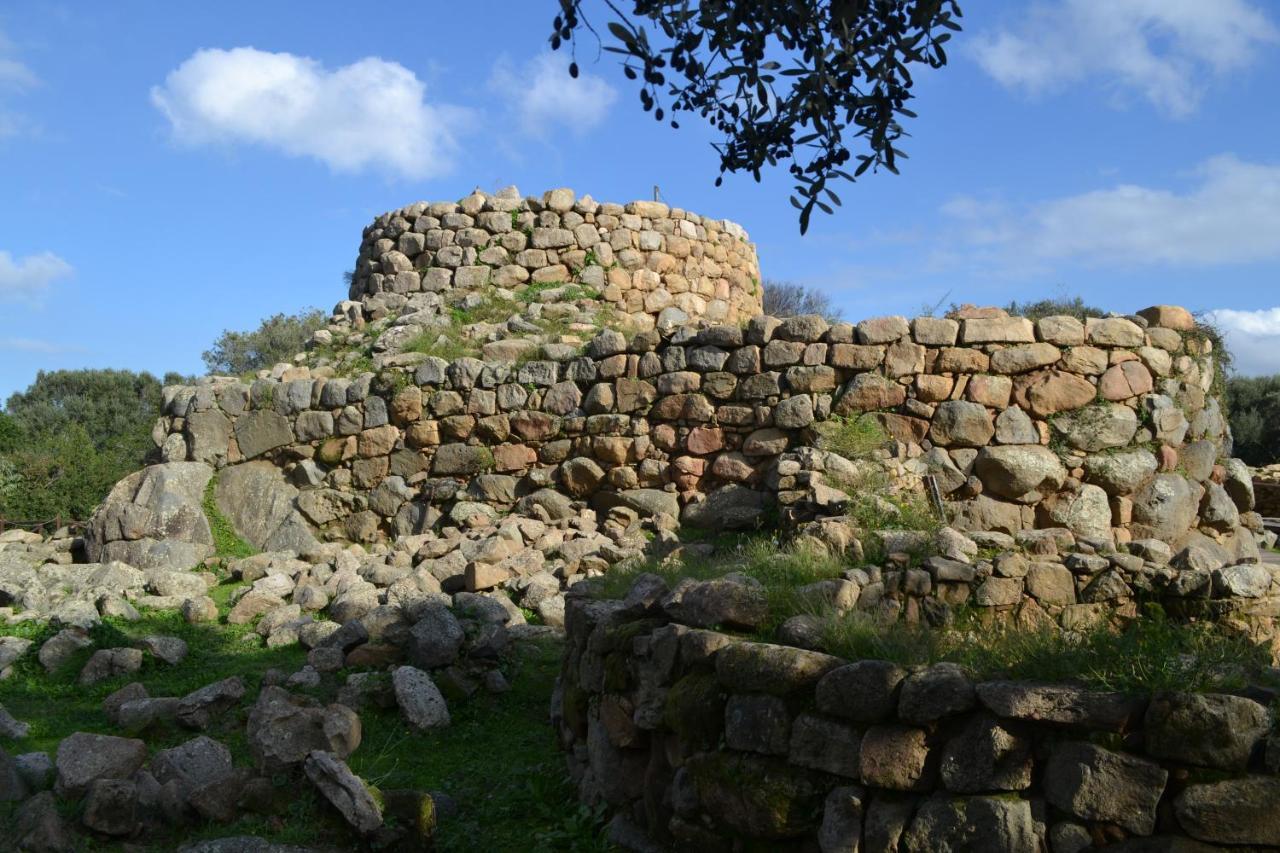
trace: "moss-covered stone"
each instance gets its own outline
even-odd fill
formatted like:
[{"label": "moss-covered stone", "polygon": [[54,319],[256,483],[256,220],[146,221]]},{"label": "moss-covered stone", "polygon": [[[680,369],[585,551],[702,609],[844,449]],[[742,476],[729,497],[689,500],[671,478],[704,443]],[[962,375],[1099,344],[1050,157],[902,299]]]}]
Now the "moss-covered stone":
[{"label": "moss-covered stone", "polygon": [[720,688],[714,676],[709,673],[696,673],[684,677],[671,686],[667,693],[663,717],[664,724],[691,750],[714,748],[719,741],[724,727],[724,709],[727,696]]},{"label": "moss-covered stone", "polygon": [[404,830],[406,844],[402,849],[429,849],[426,845],[435,835],[437,823],[437,815],[434,800],[429,794],[421,791],[398,789],[381,792],[385,817],[391,818],[393,823]]},{"label": "moss-covered stone", "polygon": [[820,821],[823,802],[828,786],[820,776],[788,765],[784,760],[727,752],[696,754],[686,765],[692,777],[702,808],[728,832],[753,839],[778,839],[795,838],[815,831]]}]

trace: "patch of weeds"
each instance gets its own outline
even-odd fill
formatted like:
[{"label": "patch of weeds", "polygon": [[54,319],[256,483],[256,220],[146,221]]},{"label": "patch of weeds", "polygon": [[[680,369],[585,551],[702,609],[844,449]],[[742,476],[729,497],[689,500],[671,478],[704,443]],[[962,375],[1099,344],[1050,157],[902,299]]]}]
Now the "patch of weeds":
[{"label": "patch of weeds", "polygon": [[479,351],[474,343],[466,340],[455,329],[433,329],[419,334],[406,343],[403,351],[418,353],[440,358],[451,362],[464,357],[475,355]]},{"label": "patch of weeds", "polygon": [[594,288],[579,284],[573,284],[562,282],[536,282],[528,285],[519,292],[517,299],[527,304],[546,301],[544,297],[548,291],[559,290],[555,302],[575,302],[582,299],[597,300],[601,297],[600,292]]},{"label": "patch of weeds", "polygon": [[851,461],[868,460],[875,458],[878,451],[884,448],[889,442],[890,438],[878,421],[868,414],[846,416],[834,415],[815,426],[818,433],[818,446],[822,449],[835,453]]},{"label": "patch of weeds", "polygon": [[202,507],[214,541],[215,556],[227,560],[241,559],[259,553],[254,547],[239,536],[231,522],[223,515],[217,504],[216,498],[217,474],[209,479],[205,490]]},{"label": "patch of weeds", "polygon": [[1069,633],[1050,628],[1035,630],[1009,625],[991,625],[971,610],[961,610],[954,625],[943,629],[879,622],[867,613],[827,614],[821,621],[822,646],[826,651],[849,660],[882,659],[909,666],[947,661],[963,665],[974,678],[1072,682],[1103,690],[1132,691],[1171,690],[1212,691],[1236,690],[1269,678],[1269,654],[1262,646],[1208,622],[1180,623],[1167,619],[1158,608],[1149,607],[1142,616],[1117,630],[1103,624],[1083,632]]},{"label": "patch of weeds", "polygon": [[799,588],[818,581],[837,578],[854,566],[845,558],[804,542],[784,544],[764,535],[731,535],[719,534],[703,540],[713,548],[690,548],[681,554],[664,560],[650,559],[615,567],[600,578],[592,580],[591,595],[600,598],[624,598],[639,573],[656,573],[672,588],[682,579],[708,580],[734,573],[744,574],[761,582],[769,607],[769,619],[763,630],[767,633],[791,616],[813,611],[813,603],[797,592]]}]

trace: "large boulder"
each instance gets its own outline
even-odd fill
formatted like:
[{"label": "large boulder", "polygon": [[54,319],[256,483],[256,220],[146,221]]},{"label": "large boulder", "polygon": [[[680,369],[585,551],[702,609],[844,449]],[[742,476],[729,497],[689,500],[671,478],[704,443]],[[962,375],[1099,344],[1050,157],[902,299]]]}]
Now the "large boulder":
[{"label": "large boulder", "polygon": [[748,529],[755,526],[763,520],[770,502],[769,495],[738,484],[729,484],[714,490],[702,501],[686,505],[682,515],[682,522],[695,527],[715,529]]},{"label": "large boulder", "polygon": [[305,759],[304,772],[321,793],[343,816],[352,827],[362,834],[370,834],[382,826],[382,812],[380,803],[361,779],[354,774],[343,760],[332,753],[318,750],[310,753]]},{"label": "large boulder", "polygon": [[1280,810],[1276,806],[1280,799],[1280,776],[1247,776],[1243,778],[1189,785],[1174,801],[1174,812],[1183,829],[1194,838],[1217,844],[1280,846]]},{"label": "large boulder", "polygon": [[1168,779],[1168,772],[1155,763],[1131,755],[1109,751],[1091,743],[1069,742],[1056,747],[1045,769],[1044,782],[1046,799],[1054,806],[1085,820],[1117,823],[1134,834],[1149,835],[1155,826],[1157,807]]},{"label": "large boulder", "polygon": [[1162,473],[1153,478],[1134,497],[1133,522],[1141,527],[1134,533],[1172,543],[1186,533],[1196,518],[1201,495],[1199,488],[1177,473]]},{"label": "large boulder", "polygon": [[1090,406],[1059,415],[1051,421],[1053,428],[1060,433],[1069,445],[1077,449],[1092,453],[1126,446],[1134,439],[1139,424],[1137,415],[1132,408],[1117,404]]},{"label": "large boulder", "polygon": [[1153,453],[1145,449],[1134,449],[1112,453],[1092,455],[1085,460],[1085,470],[1088,481],[1101,487],[1111,495],[1126,495],[1131,494],[1141,487],[1157,471],[1158,463]]},{"label": "large boulder", "polygon": [[118,482],[92,516],[85,535],[86,554],[91,562],[119,561],[138,568],[191,569],[214,552],[212,533],[203,511],[203,497],[214,470],[210,466],[199,462],[169,462],[147,467]]},{"label": "large boulder", "polygon": [[258,767],[265,772],[278,772],[298,766],[314,751],[332,752],[339,758],[344,758],[352,753],[361,741],[360,717],[344,705],[336,704],[321,707],[278,687],[270,686],[263,689],[249,714],[246,726],[246,736],[250,753]]},{"label": "large boulder", "polygon": [[975,465],[975,471],[986,489],[1000,496],[1013,499],[1037,498],[1055,491],[1063,485],[1068,473],[1054,452],[1040,445],[1004,445],[983,448],[978,454]]},{"label": "large boulder", "polygon": [[258,461],[228,467],[219,473],[215,495],[219,509],[235,528],[237,532],[256,547],[263,550],[305,552],[317,546],[318,542],[297,506],[298,490],[286,481],[281,470],[270,462]]},{"label": "large boulder", "polygon": [[982,447],[991,440],[996,430],[990,412],[983,406],[977,403],[955,400],[941,403],[935,412],[929,435],[935,444],[946,447]]},{"label": "large boulder", "polygon": [[902,837],[900,849],[906,853],[957,853],[979,850],[995,853],[1015,853],[1042,849],[1030,801],[998,797],[969,797],[952,799],[930,798],[923,802]]},{"label": "large boulder", "polygon": [[54,789],[62,796],[72,798],[82,796],[93,781],[101,779],[126,779],[142,766],[147,757],[147,748],[144,741],[76,731],[59,743],[56,758],[57,781]]},{"label": "large boulder", "polygon": [[1058,495],[1045,504],[1049,517],[1055,526],[1065,527],[1078,535],[1107,538],[1111,536],[1112,512],[1108,496],[1101,487],[1083,483],[1077,491]]},{"label": "large boulder", "polygon": [[1267,735],[1271,727],[1271,716],[1266,707],[1248,698],[1234,695],[1166,692],[1154,696],[1145,716],[1146,752],[1152,756],[1198,766],[1230,770],[1245,770],[1256,745]]}]

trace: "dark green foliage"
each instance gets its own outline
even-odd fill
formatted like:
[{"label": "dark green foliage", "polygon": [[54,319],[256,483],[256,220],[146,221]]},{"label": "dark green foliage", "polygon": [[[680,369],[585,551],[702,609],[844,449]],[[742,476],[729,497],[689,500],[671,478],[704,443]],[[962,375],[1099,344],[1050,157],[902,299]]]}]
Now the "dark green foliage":
[{"label": "dark green foliage", "polygon": [[328,317],[321,309],[308,309],[296,314],[288,315],[280,313],[267,318],[254,331],[242,332],[226,330],[215,341],[211,349],[203,353],[202,357],[210,373],[240,375],[272,366],[277,363],[290,360],[304,348],[311,335],[326,324]]},{"label": "dark green foliage", "polygon": [[[943,45],[958,31],[961,12],[955,0],[880,0],[874,3],[852,3],[833,0],[688,3],[684,0],[636,0],[630,15],[611,2],[606,51],[623,56],[626,77],[640,81],[640,102],[647,112],[678,127],[675,112],[699,115],[724,137],[715,147],[720,157],[720,183],[725,172],[750,174],[759,182],[762,170],[789,159],[801,232],[805,233],[814,207],[830,214],[841,201],[827,185],[837,179],[852,180],[872,168],[898,172],[896,160],[907,156],[895,145],[905,133],[901,121],[916,116],[906,105],[912,97],[912,65],[940,68],[948,61]],[[586,17],[583,0],[561,0],[549,44],[555,50],[567,43],[574,57],[568,72],[577,77],[576,36],[585,27],[597,44],[600,37]],[[855,145],[868,153],[853,153]]]},{"label": "dark green foliage", "polygon": [[[67,370],[39,373],[35,382],[26,391],[12,394],[0,419],[0,518],[19,521],[85,520],[115,482],[143,466],[152,444],[149,433],[161,407],[161,382],[150,374],[119,370]],[[172,373],[164,378],[166,382],[182,382],[182,377]]]},{"label": "dark green foliage", "polygon": [[807,314],[819,314],[832,323],[840,321],[839,313],[833,307],[829,296],[821,291],[795,283],[770,280],[766,279],[763,284],[763,314],[784,318]]},{"label": "dark green foliage", "polygon": [[1262,377],[1233,377],[1226,381],[1226,406],[1234,440],[1233,454],[1251,465],[1260,466],[1280,461],[1280,375]]},{"label": "dark green foliage", "polygon": [[[4,411],[27,436],[59,432],[74,423],[83,426],[96,447],[102,449],[127,443],[137,444],[137,427],[142,423],[149,430],[159,409],[162,383],[150,374],[121,370],[85,370],[39,371],[35,382],[24,392],[17,392],[10,396]],[[181,381],[181,377],[173,374],[165,376],[165,382]]]},{"label": "dark green foliage", "polygon": [[1080,296],[1061,296],[1053,298],[1047,298],[1032,302],[1019,303],[1015,300],[1010,302],[1006,309],[1010,315],[1025,317],[1032,320],[1037,320],[1048,316],[1069,315],[1081,320],[1091,317],[1106,317],[1109,311],[1086,304]]}]

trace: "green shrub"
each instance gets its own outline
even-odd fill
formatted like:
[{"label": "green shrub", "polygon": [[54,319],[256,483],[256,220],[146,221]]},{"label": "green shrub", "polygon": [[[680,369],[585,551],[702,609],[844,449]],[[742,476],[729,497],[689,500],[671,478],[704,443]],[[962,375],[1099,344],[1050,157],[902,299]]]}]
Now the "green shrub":
[{"label": "green shrub", "polygon": [[1067,315],[1072,316],[1082,321],[1089,317],[1105,317],[1109,312],[1088,304],[1079,296],[1063,296],[1041,299],[1037,301],[1020,303],[1012,300],[1005,309],[1010,315],[1025,317],[1034,321],[1048,316]]},{"label": "green shrub", "polygon": [[763,283],[762,305],[764,314],[781,318],[809,314],[819,314],[832,323],[840,321],[839,312],[833,307],[830,297],[825,293],[808,286],[790,282],[770,280],[766,279]]},{"label": "green shrub", "polygon": [[326,325],[329,316],[319,309],[309,309],[296,314],[288,315],[280,313],[264,319],[256,329],[246,332],[226,330],[216,339],[211,349],[201,354],[209,373],[235,375],[242,375],[270,367],[279,362],[287,362],[304,349],[312,334]]},{"label": "green shrub", "polygon": [[[116,370],[64,370],[39,373],[31,387],[8,398],[0,423],[0,518],[19,521],[85,521],[115,482],[143,466],[152,447],[151,429],[161,409],[161,382],[150,374]],[[184,381],[184,377],[171,373],[164,378],[167,383]]]},{"label": "green shrub", "polygon": [[1280,375],[1262,377],[1233,377],[1226,381],[1226,408],[1234,439],[1234,454],[1251,465],[1260,466],[1280,461]]},{"label": "green shrub", "polygon": [[873,415],[867,414],[846,416],[834,415],[828,419],[817,424],[818,444],[820,448],[837,454],[852,461],[873,459],[888,443],[890,438]]}]

